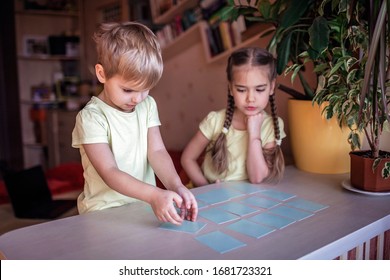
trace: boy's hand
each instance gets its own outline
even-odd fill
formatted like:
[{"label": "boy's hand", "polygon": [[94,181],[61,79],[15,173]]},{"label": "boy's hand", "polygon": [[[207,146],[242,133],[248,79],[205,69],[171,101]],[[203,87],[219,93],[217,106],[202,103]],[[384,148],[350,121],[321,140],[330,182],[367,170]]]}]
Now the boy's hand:
[{"label": "boy's hand", "polygon": [[150,204],[156,216],[160,221],[165,222],[169,222],[173,224],[180,225],[184,219],[177,212],[174,206],[174,202],[179,207],[182,205],[183,199],[176,193],[172,191],[160,189],[156,188],[152,198]]},{"label": "boy's hand", "polygon": [[196,221],[198,210],[197,202],[193,194],[184,186],[184,185],[177,188],[176,191],[181,197],[183,200],[182,204],[177,204],[179,208],[180,206],[181,212],[181,218],[184,219],[192,221]]}]

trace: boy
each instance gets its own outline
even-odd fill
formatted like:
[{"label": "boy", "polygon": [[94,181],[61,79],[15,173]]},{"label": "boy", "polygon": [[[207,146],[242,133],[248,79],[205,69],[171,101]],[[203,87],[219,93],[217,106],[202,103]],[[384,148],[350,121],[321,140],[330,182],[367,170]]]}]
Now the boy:
[{"label": "boy", "polygon": [[[119,206],[138,200],[145,201],[151,205],[156,216],[160,221],[180,224],[184,218],[195,221],[197,216],[197,204],[193,195],[182,183],[167,152],[162,140],[159,128],[160,123],[156,104],[148,91],[155,86],[162,75],[163,65],[160,48],[155,36],[148,28],[141,24],[133,22],[102,24],[94,35],[97,49],[98,61],[95,67],[96,76],[105,87],[97,97],[92,97],[88,104],[78,114],[72,136],[72,147],[79,148],[84,170],[85,183],[84,190],[78,198],[78,208],[81,213]],[[167,189],[166,191],[155,187],[155,172]],[[182,210],[180,215],[175,211],[174,202]]]}]

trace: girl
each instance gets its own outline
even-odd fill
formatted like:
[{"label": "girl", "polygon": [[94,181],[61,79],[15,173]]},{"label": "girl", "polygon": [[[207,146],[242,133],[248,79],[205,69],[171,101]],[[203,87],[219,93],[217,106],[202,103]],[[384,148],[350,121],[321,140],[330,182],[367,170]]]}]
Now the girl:
[{"label": "girl", "polygon": [[[217,112],[210,112],[206,118],[200,123],[199,130],[184,149],[181,160],[182,165],[195,187],[221,181],[248,180],[252,183],[269,182],[278,182],[284,174],[284,158],[280,147],[281,139],[285,137],[282,119],[277,117],[275,104],[274,91],[276,78],[275,59],[270,53],[263,49],[257,48],[244,48],[236,51],[229,56],[227,68],[228,90],[228,108]],[[205,150],[205,156],[201,168],[198,163],[199,158]],[[271,117],[264,111],[270,100]]]}]

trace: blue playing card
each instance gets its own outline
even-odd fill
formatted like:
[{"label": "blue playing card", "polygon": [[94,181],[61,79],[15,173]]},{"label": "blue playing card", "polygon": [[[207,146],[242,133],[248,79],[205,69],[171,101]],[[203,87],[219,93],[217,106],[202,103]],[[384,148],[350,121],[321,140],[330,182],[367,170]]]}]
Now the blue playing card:
[{"label": "blue playing card", "polygon": [[279,229],[283,228],[295,222],[295,220],[285,217],[266,212],[265,212],[258,214],[249,218],[248,219],[248,220],[265,225],[266,225]]},{"label": "blue playing card", "polygon": [[279,204],[280,204],[280,202],[266,198],[255,196],[251,196],[251,197],[241,200],[240,202],[245,204],[259,207],[267,209],[275,206]]},{"label": "blue playing card", "polygon": [[293,208],[285,206],[278,206],[276,207],[271,209],[268,211],[278,215],[279,215],[298,221],[306,218],[313,215],[313,213],[305,211],[300,210]]},{"label": "blue playing card", "polygon": [[244,182],[233,182],[230,187],[233,189],[234,189],[245,194],[250,194],[263,191],[266,190],[265,188],[258,185],[256,185]]},{"label": "blue playing card", "polygon": [[202,201],[197,201],[198,209],[204,208],[208,206],[208,204]]},{"label": "blue playing card", "polygon": [[317,203],[303,199],[299,198],[292,200],[285,203],[286,205],[290,206],[304,210],[308,211],[315,212],[319,211],[328,207],[328,206]]},{"label": "blue playing card", "polygon": [[283,201],[287,200],[296,196],[296,195],[291,194],[279,191],[273,190],[266,190],[260,193],[262,194],[259,195],[264,196],[262,195],[278,200]]},{"label": "blue playing card", "polygon": [[196,239],[203,244],[222,254],[233,250],[239,248],[246,246],[246,244],[222,232],[218,231],[214,231],[200,236],[198,236],[194,239]]},{"label": "blue playing card", "polygon": [[226,227],[228,228],[235,231],[255,238],[259,238],[270,233],[271,232],[275,230],[269,227],[264,226],[250,221],[242,219]]},{"label": "blue playing card", "polygon": [[259,211],[259,210],[249,206],[245,205],[241,203],[233,202],[227,202],[222,205],[217,207],[218,209],[222,209],[229,212],[237,215],[242,216],[254,213]]},{"label": "blue playing card", "polygon": [[245,195],[235,190],[234,190],[226,188],[219,188],[221,189],[216,189],[209,191],[205,193],[199,194],[195,196],[197,200],[200,200],[206,203],[211,204],[219,203],[224,202],[237,197]]},{"label": "blue playing card", "polygon": [[239,216],[233,214],[228,212],[221,209],[215,208],[209,208],[211,209],[207,209],[199,211],[199,216],[209,220],[218,224],[220,224],[239,219]]},{"label": "blue playing card", "polygon": [[176,231],[181,232],[192,233],[194,234],[198,232],[206,226],[206,223],[202,222],[193,222],[186,220],[184,220],[181,225],[175,225],[171,223],[164,223],[159,226],[159,228],[167,230]]}]

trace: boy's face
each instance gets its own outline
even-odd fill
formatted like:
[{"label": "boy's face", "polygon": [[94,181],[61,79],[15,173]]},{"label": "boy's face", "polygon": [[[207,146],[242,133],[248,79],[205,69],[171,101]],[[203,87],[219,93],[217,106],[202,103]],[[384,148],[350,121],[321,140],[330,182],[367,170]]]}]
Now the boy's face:
[{"label": "boy's face", "polygon": [[99,97],[106,103],[116,109],[125,112],[131,112],[135,110],[136,105],[140,103],[145,100],[149,93],[149,90],[142,90],[135,88],[133,83],[123,79],[119,74],[107,79],[99,72],[97,68],[97,75],[100,82],[104,84],[104,90]]}]

